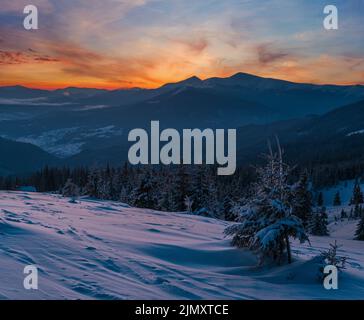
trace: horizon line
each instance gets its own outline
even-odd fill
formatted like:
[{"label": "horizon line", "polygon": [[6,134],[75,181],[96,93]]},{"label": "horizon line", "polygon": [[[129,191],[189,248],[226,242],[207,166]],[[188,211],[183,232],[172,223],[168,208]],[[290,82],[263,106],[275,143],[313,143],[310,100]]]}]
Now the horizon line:
[{"label": "horizon line", "polygon": [[239,71],[225,77],[220,76],[216,76],[204,78],[194,75],[175,82],[167,82],[161,85],[153,87],[118,87],[92,86],[76,86],[72,85],[58,86],[53,87],[51,86],[35,86],[18,83],[9,85],[1,85],[0,83],[0,88],[8,88],[21,87],[29,89],[38,90],[51,91],[70,89],[92,89],[109,91],[126,90],[153,90],[161,88],[167,85],[173,84],[177,84],[195,78],[201,81],[205,81],[211,79],[228,79],[238,75],[244,75],[251,76],[263,79],[271,80],[282,81],[295,84],[303,84],[322,86],[364,86],[364,83],[328,83],[312,81],[311,83],[306,81],[302,82],[265,76],[261,76],[251,73]]}]

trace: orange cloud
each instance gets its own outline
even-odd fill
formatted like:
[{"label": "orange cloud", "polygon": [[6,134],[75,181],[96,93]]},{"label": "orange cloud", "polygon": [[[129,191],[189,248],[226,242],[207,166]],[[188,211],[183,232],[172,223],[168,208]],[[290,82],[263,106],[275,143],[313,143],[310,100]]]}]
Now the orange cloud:
[{"label": "orange cloud", "polygon": [[25,52],[0,50],[0,65],[14,65],[21,64],[34,63],[55,62],[59,60],[46,55],[43,55],[39,54],[35,51],[30,48]]}]

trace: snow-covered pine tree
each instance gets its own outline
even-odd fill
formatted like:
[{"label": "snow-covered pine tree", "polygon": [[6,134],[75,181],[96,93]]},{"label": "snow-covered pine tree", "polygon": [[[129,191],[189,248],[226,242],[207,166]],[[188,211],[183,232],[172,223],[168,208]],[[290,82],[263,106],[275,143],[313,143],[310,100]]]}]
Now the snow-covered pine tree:
[{"label": "snow-covered pine tree", "polygon": [[293,208],[292,186],[288,184],[288,176],[290,172],[289,166],[283,163],[281,150],[278,142],[278,153],[273,153],[270,147],[270,152],[267,156],[267,163],[264,168],[257,169],[258,180],[255,186],[256,190],[255,195],[242,209],[240,220],[241,224],[236,224],[229,227],[225,230],[226,234],[232,236],[232,244],[239,247],[245,247],[256,252],[260,257],[260,263],[264,263],[267,258],[271,259],[277,263],[282,263],[286,257],[288,264],[292,262],[290,241],[290,237],[296,238],[303,242],[308,240],[301,219],[292,214]]},{"label": "snow-covered pine tree", "polygon": [[79,195],[79,187],[75,184],[72,181],[72,179],[68,179],[66,183],[62,189],[62,195],[65,197],[70,197],[71,199],[71,201],[69,202],[75,203],[77,198]]},{"label": "snow-covered pine tree", "polygon": [[209,212],[209,216],[219,219],[224,219],[224,215],[222,203],[219,199],[218,188],[217,184],[216,175],[213,174],[213,171],[210,166],[207,172],[207,176],[205,177],[205,181],[207,188],[207,195],[204,201],[205,203],[205,207],[208,211]]},{"label": "snow-covered pine tree", "polygon": [[351,207],[350,212],[348,219],[350,220],[354,219],[354,215],[353,208],[352,209]]},{"label": "snow-covered pine tree", "polygon": [[348,217],[348,216],[345,210],[343,209],[342,208],[340,216],[341,220],[349,218]]},{"label": "snow-covered pine tree", "polygon": [[245,211],[246,210],[246,206],[250,201],[251,200],[244,199],[240,199],[240,201],[236,201],[232,202],[232,206],[230,210],[230,216],[228,217],[231,219],[226,221],[241,221],[241,213]]},{"label": "snow-covered pine tree", "polygon": [[106,200],[110,199],[111,193],[111,184],[110,171],[109,167],[105,170],[99,170],[98,187],[97,185],[98,194],[98,198]]},{"label": "snow-covered pine tree", "polygon": [[326,265],[332,265],[336,267],[340,270],[345,269],[345,266],[347,258],[348,257],[338,256],[338,250],[341,246],[337,244],[337,242],[335,239],[334,243],[330,243],[330,248],[326,251],[322,251],[321,255],[325,261]]},{"label": "snow-covered pine tree", "polygon": [[325,207],[321,207],[318,212],[314,213],[312,217],[309,229],[311,234],[317,236],[325,236],[329,235],[328,226],[328,218]]},{"label": "snow-covered pine tree", "polygon": [[188,213],[192,213],[192,211],[193,201],[191,197],[187,196],[185,196],[184,205],[185,203],[186,210]]},{"label": "snow-covered pine tree", "polygon": [[132,187],[129,185],[123,184],[125,185],[122,185],[119,196],[119,201],[120,201],[124,203],[131,204],[130,198],[132,191]]},{"label": "snow-covered pine tree", "polygon": [[88,176],[87,181],[85,188],[85,194],[89,195],[91,197],[98,197],[98,183],[99,175],[99,171],[100,170],[92,168],[94,169],[91,169]]},{"label": "snow-covered pine tree", "polygon": [[191,195],[194,202],[194,209],[197,211],[202,208],[204,204],[203,203],[204,196],[205,190],[204,192],[202,184],[203,178],[203,166],[199,166],[197,167],[193,167],[192,172],[192,176],[191,181],[192,179],[191,186]]},{"label": "snow-covered pine tree", "polygon": [[362,210],[360,205],[358,204],[356,204],[354,208],[354,210],[353,214],[352,219],[358,219],[361,215]]},{"label": "snow-covered pine tree", "polygon": [[339,191],[337,192],[336,193],[334,197],[333,205],[336,206],[340,206],[341,204],[341,200],[340,193]]},{"label": "snow-covered pine tree", "polygon": [[307,228],[312,211],[312,197],[311,193],[309,189],[309,183],[308,176],[307,172],[303,172],[301,175],[299,180],[297,184],[295,184],[293,191],[293,214],[301,219],[303,224],[305,228]]},{"label": "snow-covered pine tree", "polygon": [[[181,198],[181,193],[180,184],[179,186],[181,176],[180,176],[173,171],[173,172],[169,171],[167,174],[168,178],[168,184],[165,188],[165,194],[163,198],[162,198],[165,202],[166,207],[168,212],[169,211],[176,212],[185,210],[184,201],[184,200],[185,199]],[[183,193],[187,191],[182,191]],[[193,201],[192,197],[191,200]]]},{"label": "snow-covered pine tree", "polygon": [[321,260],[322,258],[321,264],[319,270],[319,281],[322,282],[323,280],[327,275],[328,274],[324,274],[324,270],[325,266],[330,265],[334,266],[340,271],[341,271],[346,268],[345,267],[347,259],[347,257],[338,255],[338,250],[341,246],[338,245],[336,240],[335,239],[334,243],[330,243],[330,247],[328,250],[324,251],[321,252]]},{"label": "snow-covered pine tree", "polygon": [[361,190],[360,184],[359,183],[357,179],[354,184],[353,193],[350,204],[353,205],[357,205],[362,204],[364,203],[364,199],[363,194]]},{"label": "snow-covered pine tree", "polygon": [[120,168],[111,168],[110,185],[110,199],[114,201],[120,200],[120,195],[122,184],[122,179],[121,172]]},{"label": "snow-covered pine tree", "polygon": [[364,241],[364,215],[362,214],[355,233],[355,237],[354,240]]},{"label": "snow-covered pine tree", "polygon": [[[186,202],[185,204],[186,197],[190,197],[190,178],[187,171],[187,167],[184,165],[179,165],[177,169],[176,176],[176,188],[174,198],[176,209],[176,211],[183,211],[186,207]],[[191,198],[192,203],[193,205],[193,199]],[[192,205],[191,207],[191,212],[192,210]]]},{"label": "snow-covered pine tree", "polygon": [[232,211],[233,207],[233,203],[229,195],[226,195],[223,200],[222,207],[223,207],[224,219],[227,221],[235,221],[236,217],[236,216]]},{"label": "snow-covered pine tree", "polygon": [[134,184],[135,184],[137,179],[134,175],[134,171],[126,165],[125,164],[120,174],[120,187],[119,200],[122,202],[132,205],[136,204],[135,203],[133,196]]},{"label": "snow-covered pine tree", "polygon": [[164,189],[160,190],[160,195],[158,203],[158,209],[164,211],[173,211],[172,206],[173,208],[173,196],[171,193],[169,188],[162,188]]},{"label": "snow-covered pine tree", "polygon": [[135,205],[138,207],[145,208],[149,208],[153,209],[155,204],[155,200],[153,196],[153,177],[150,172],[149,169],[144,169],[146,170],[141,172],[142,176],[140,182],[140,184],[133,190],[133,194],[135,198]]},{"label": "snow-covered pine tree", "polygon": [[213,172],[216,170],[210,167],[212,166],[202,165],[194,172],[193,179],[193,184],[191,189],[191,193],[194,203],[195,211],[200,212],[208,216],[216,218],[223,219],[224,218],[222,204],[219,200],[216,176]]}]

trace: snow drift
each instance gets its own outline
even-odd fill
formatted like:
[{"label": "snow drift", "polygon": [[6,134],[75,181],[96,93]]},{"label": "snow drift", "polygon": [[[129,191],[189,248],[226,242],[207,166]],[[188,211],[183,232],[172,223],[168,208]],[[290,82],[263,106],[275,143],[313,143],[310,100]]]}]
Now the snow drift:
[{"label": "snow drift", "polygon": [[[230,246],[229,239],[224,238],[223,231],[229,223],[209,218],[131,208],[121,203],[82,199],[75,204],[57,195],[21,192],[0,192],[0,299],[362,299],[364,295],[363,242],[350,240],[356,224],[347,223],[342,227],[332,224],[332,237],[311,238],[311,246],[294,245],[294,263],[288,266],[257,268],[255,258],[250,252],[236,249]],[[326,291],[316,278],[318,265],[316,258],[335,238],[343,245],[341,254],[348,256],[348,269],[340,276],[339,291]],[[39,290],[28,291],[23,288],[24,266],[34,264],[39,267]]]}]

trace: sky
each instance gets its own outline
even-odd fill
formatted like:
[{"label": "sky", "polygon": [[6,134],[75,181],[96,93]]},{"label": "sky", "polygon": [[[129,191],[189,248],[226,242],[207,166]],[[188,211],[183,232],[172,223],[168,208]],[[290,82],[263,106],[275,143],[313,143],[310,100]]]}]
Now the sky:
[{"label": "sky", "polygon": [[[50,89],[72,86],[114,89],[134,87],[153,88],[171,82],[176,82],[195,75],[203,79],[211,77],[226,77],[238,72],[242,72],[299,82],[346,84],[364,84],[364,0],[164,0],[0,0],[0,86],[15,85]],[[39,29],[27,31],[23,26],[23,8],[30,3],[36,5],[39,12]],[[323,10],[327,4],[337,5],[339,13],[339,30],[326,30],[323,26],[324,15]]]}]

